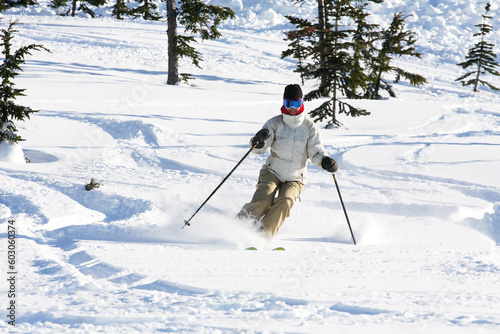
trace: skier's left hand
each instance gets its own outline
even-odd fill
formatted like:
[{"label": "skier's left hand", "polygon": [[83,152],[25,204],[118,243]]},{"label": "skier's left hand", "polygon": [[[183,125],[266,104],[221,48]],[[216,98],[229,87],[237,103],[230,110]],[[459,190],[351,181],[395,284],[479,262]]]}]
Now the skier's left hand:
[{"label": "skier's left hand", "polygon": [[321,166],[323,169],[328,171],[329,172],[333,173],[337,171],[338,170],[338,166],[335,160],[329,157],[325,156],[322,161]]}]

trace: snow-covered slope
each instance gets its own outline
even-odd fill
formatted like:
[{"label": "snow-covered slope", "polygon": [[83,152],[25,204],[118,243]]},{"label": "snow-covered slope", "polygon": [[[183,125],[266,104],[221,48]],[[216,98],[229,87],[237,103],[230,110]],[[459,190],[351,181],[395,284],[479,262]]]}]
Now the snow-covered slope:
[{"label": "snow-covered slope", "polygon": [[[271,117],[279,112],[284,85],[299,82],[292,60],[279,58],[287,43],[283,40],[284,14],[314,15],[314,0],[297,10],[286,1],[211,1],[218,4],[233,5],[239,17],[225,24],[221,40],[197,44],[204,59],[202,71],[183,61],[181,71],[194,74],[191,86],[165,86],[167,65],[165,22],[58,17],[40,0],[41,7],[5,12],[0,25],[19,18],[15,47],[31,43],[44,44],[52,53],[38,52],[29,57],[17,85],[28,93],[20,102],[40,111],[31,120],[17,125],[26,141],[21,144],[32,164],[0,161],[0,258],[3,263],[0,290],[3,313],[0,329],[11,333],[142,333],[165,332],[225,333],[243,332],[344,333],[496,333],[500,329],[499,294],[500,266],[500,126],[499,95],[487,89],[477,94],[453,81],[461,72],[457,65],[474,41],[472,37],[485,4],[475,1],[389,1],[374,7],[374,19],[385,25],[395,10],[413,14],[407,25],[417,33],[422,60],[398,59],[401,65],[428,78],[429,84],[421,88],[398,83],[399,99],[352,102],[373,112],[371,116],[358,118],[340,117],[345,129],[321,131],[327,149],[341,167],[336,175],[357,243],[354,247],[331,175],[311,165],[309,184],[282,229],[269,245],[232,218],[252,195],[263,156],[250,155],[185,229],[180,228],[248,150],[248,139]],[[8,297],[8,225],[16,227],[16,299]],[[9,301],[16,300],[16,327],[5,322]],[[102,185],[88,193],[83,188],[93,178]],[[500,30],[496,3],[492,23]],[[250,245],[260,247],[260,252],[244,251]],[[492,42],[500,45],[499,33],[493,33]],[[285,246],[286,252],[269,251],[276,246]],[[304,90],[312,89],[315,82],[308,82]],[[309,111],[318,101],[305,104]],[[488,78],[499,87],[499,78]]]}]

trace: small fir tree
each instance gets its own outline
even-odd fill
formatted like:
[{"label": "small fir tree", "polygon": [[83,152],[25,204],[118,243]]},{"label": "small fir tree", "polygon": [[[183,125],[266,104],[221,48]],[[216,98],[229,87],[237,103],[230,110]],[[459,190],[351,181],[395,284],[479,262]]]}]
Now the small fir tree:
[{"label": "small fir tree", "polygon": [[410,82],[412,86],[419,86],[424,84],[428,81],[424,77],[418,74],[411,73],[392,64],[395,57],[412,56],[420,58],[421,54],[416,52],[414,32],[405,29],[405,16],[400,12],[395,14],[389,28],[382,32],[382,46],[377,55],[371,59],[371,74],[370,72],[371,83],[366,93],[366,97],[372,99],[380,98],[379,90],[382,88],[388,91],[391,96],[395,97],[392,87],[383,79],[383,73],[395,72],[395,78],[394,82],[399,82],[402,77]]},{"label": "small fir tree", "polygon": [[298,62],[297,67],[294,71],[300,74],[303,86],[305,83],[305,79],[309,78],[311,71],[312,71],[311,64],[307,61],[313,52],[312,49],[312,44],[314,43],[316,35],[316,28],[307,20],[290,16],[286,16],[287,19],[299,29],[296,30],[285,32],[286,37],[285,40],[291,41],[288,45],[289,49],[282,52],[281,58],[291,57],[297,59]]},{"label": "small fir tree", "polygon": [[0,13],[10,8],[10,6],[7,1],[5,1],[1,0],[0,3]]},{"label": "small fir tree", "polygon": [[45,50],[51,52],[41,45],[32,44],[27,46],[24,46],[13,52],[12,51],[12,41],[14,34],[18,31],[13,28],[17,21],[13,21],[9,25],[7,29],[1,29],[0,36],[0,46],[2,49],[2,53],[5,57],[3,62],[0,66],[0,76],[2,81],[0,87],[0,141],[7,140],[7,141],[18,142],[24,140],[17,133],[17,129],[13,121],[23,121],[30,118],[30,114],[38,111],[24,106],[18,105],[14,102],[18,96],[25,96],[24,89],[19,89],[15,88],[14,80],[22,71],[21,65],[25,63],[24,59],[26,55],[31,55],[31,51]]},{"label": "small fir tree", "polygon": [[145,20],[157,21],[157,20],[161,19],[161,17],[158,13],[157,11],[158,7],[152,0],[138,0],[138,1],[141,5],[131,11],[133,15],[140,16]]},{"label": "small fir tree", "polygon": [[39,4],[35,1],[37,0],[19,0],[19,3],[25,7],[29,6],[30,5],[34,5]]},{"label": "small fir tree", "polygon": [[128,16],[132,15],[132,12],[125,3],[125,0],[116,0],[116,1],[115,5],[111,7],[112,9],[112,15],[118,19],[121,20],[124,16]]},{"label": "small fir tree", "polygon": [[[352,67],[350,74],[348,83],[351,94],[350,98],[354,98],[358,99],[363,98],[369,85],[369,78],[367,66],[374,57],[376,50],[375,43],[380,37],[380,30],[378,24],[373,24],[368,22],[368,18],[371,14],[365,9],[368,5],[369,1],[364,1],[358,0],[352,12],[352,18],[354,22],[355,29],[352,36],[352,55],[351,59]],[[370,0],[376,3],[382,3],[384,0]]]},{"label": "small fir tree", "polygon": [[326,21],[324,39],[323,43],[316,43],[315,48],[316,55],[325,52],[325,67],[319,67],[312,71],[312,78],[324,78],[318,88],[306,94],[304,100],[312,100],[327,96],[331,92],[331,98],[309,113],[315,121],[329,120],[327,126],[334,125],[340,126],[341,125],[337,118],[337,114],[342,113],[353,117],[371,114],[364,109],[355,107],[349,103],[339,98],[337,93],[341,92],[346,98],[357,98],[356,87],[360,86],[361,82],[353,82],[356,78],[350,75],[355,67],[351,53],[353,49],[353,43],[349,38],[353,36],[355,30],[353,26],[344,24],[345,21],[352,20],[355,12],[356,11],[350,0],[327,0],[325,4]]},{"label": "small fir tree", "polygon": [[[369,2],[380,3],[384,0],[318,0],[318,18],[316,22],[312,22],[299,18],[288,16],[289,21],[299,29],[287,33],[287,40],[291,41],[290,48],[282,53],[283,57],[288,56],[299,59],[299,64],[297,70],[303,78],[318,80],[319,86],[305,96],[306,101],[325,97],[330,98],[310,113],[315,121],[329,120],[329,124],[341,125],[337,119],[337,113],[344,113],[351,116],[369,115],[369,112],[361,108],[354,107],[345,100],[340,100],[340,94],[349,99],[355,99],[364,98],[368,77],[366,73],[367,59],[373,52],[373,43],[378,35],[377,25],[367,23],[368,14],[366,8]],[[302,5],[305,0],[296,0],[297,5]]]},{"label": "small fir tree", "polygon": [[97,7],[104,5],[106,2],[106,0],[72,0],[71,11],[71,16],[75,16],[78,11],[81,11],[91,16],[91,17],[95,17],[96,15],[89,5]]},{"label": "small fir tree", "polygon": [[500,88],[498,88],[486,81],[481,79],[481,75],[488,73],[496,76],[500,76],[500,73],[495,68],[500,65],[495,60],[497,56],[493,51],[495,45],[486,41],[486,37],[492,30],[492,26],[488,23],[492,16],[488,15],[491,8],[491,4],[489,1],[485,8],[485,14],[482,15],[483,18],[482,23],[474,26],[479,27],[479,32],[472,36],[480,36],[481,40],[470,49],[467,56],[465,57],[466,61],[458,64],[457,65],[465,69],[475,65],[476,70],[469,72],[458,78],[454,81],[460,81],[463,86],[474,85],[473,92],[478,92],[479,83],[486,86],[493,90],[500,90]]},{"label": "small fir tree", "polygon": [[17,3],[17,1],[13,0],[0,0],[0,12],[2,12],[16,5]]},{"label": "small fir tree", "polygon": [[[325,97],[330,98],[310,113],[315,121],[329,120],[329,124],[341,125],[336,118],[337,114],[344,113],[351,116],[370,115],[368,111],[349,104],[347,100],[339,97],[341,93],[346,99],[378,98],[380,89],[391,89],[382,76],[389,71],[395,74],[395,83],[403,78],[409,80],[411,85],[422,85],[427,82],[424,77],[407,71],[392,64],[393,57],[410,56],[420,56],[413,45],[416,41],[412,32],[405,29],[404,16],[400,13],[396,14],[390,28],[383,30],[376,24],[368,23],[370,14],[367,9],[370,3],[381,4],[384,0],[318,0],[318,21],[310,22],[300,18],[287,16],[288,20],[299,29],[287,33],[287,39],[291,42],[288,49],[282,53],[282,57],[292,57],[298,59],[297,71],[303,79],[316,79],[320,85],[305,96],[306,101]],[[302,5],[306,0],[295,0],[295,4]]]},{"label": "small fir tree", "polygon": [[[49,2],[49,7],[55,9],[58,13],[58,15],[62,15],[59,12],[60,9],[65,7],[68,6],[68,0],[51,0],[50,4]],[[64,15],[67,15],[69,12],[69,10],[70,9],[66,10]]]},{"label": "small fir tree", "polygon": [[37,0],[1,0],[0,3],[0,9],[4,3],[5,4],[9,6],[7,8],[19,6],[27,7],[27,6],[39,4],[35,1]]}]

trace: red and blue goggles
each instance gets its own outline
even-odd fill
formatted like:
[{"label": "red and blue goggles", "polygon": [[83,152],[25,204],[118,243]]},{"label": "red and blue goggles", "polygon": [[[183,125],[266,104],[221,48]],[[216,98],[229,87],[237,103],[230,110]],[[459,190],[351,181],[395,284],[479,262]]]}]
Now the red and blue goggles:
[{"label": "red and blue goggles", "polygon": [[303,102],[303,99],[299,99],[295,100],[284,99],[283,101],[283,105],[288,109],[294,108],[298,109],[302,106]]}]

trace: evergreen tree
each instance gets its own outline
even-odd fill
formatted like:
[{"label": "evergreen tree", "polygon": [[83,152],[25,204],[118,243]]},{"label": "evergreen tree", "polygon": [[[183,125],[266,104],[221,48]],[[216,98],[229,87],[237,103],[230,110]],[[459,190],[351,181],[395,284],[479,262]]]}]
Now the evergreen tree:
[{"label": "evergreen tree", "polygon": [[167,10],[168,28],[167,32],[168,38],[168,75],[167,84],[172,85],[178,84],[181,78],[186,81],[191,78],[189,74],[181,74],[179,79],[178,64],[179,57],[186,57],[190,59],[194,65],[200,68],[201,54],[189,43],[196,42],[195,38],[191,35],[187,36],[177,34],[177,24],[179,23],[184,26],[185,31],[192,34],[199,34],[202,40],[211,40],[219,38],[221,35],[218,29],[219,24],[223,21],[230,18],[234,18],[234,12],[228,7],[223,7],[205,4],[200,0],[179,0],[180,6],[177,10],[176,0],[167,0]]},{"label": "evergreen tree", "polygon": [[[381,4],[384,0],[318,0],[318,21],[314,22],[292,17],[287,17],[298,29],[287,33],[287,40],[291,41],[287,50],[282,53],[283,57],[287,56],[296,58],[300,61],[296,71],[300,73],[302,78],[319,80],[319,86],[305,96],[306,101],[329,96],[331,98],[310,113],[316,122],[329,118],[329,124],[339,124],[336,118],[337,113],[344,113],[351,116],[370,115],[368,111],[356,107],[337,97],[340,92],[346,99],[379,98],[379,88],[391,89],[383,78],[383,74],[389,72],[395,73],[395,83],[403,78],[409,80],[412,85],[422,85],[427,81],[424,77],[407,71],[392,64],[393,57],[410,56],[421,56],[415,49],[414,33],[405,29],[404,16],[400,13],[396,14],[390,27],[382,31],[378,25],[369,23],[367,7],[371,2]],[[306,0],[294,0],[300,5]]]},{"label": "evergreen tree", "polygon": [[[365,109],[357,108],[338,97],[340,92],[347,99],[355,99],[364,98],[369,81],[366,68],[375,50],[374,43],[379,35],[378,25],[368,23],[367,18],[369,14],[366,9],[369,2],[380,3],[384,0],[318,0],[318,20],[313,22],[289,16],[286,18],[299,29],[287,33],[287,40],[291,41],[287,50],[282,53],[282,57],[289,56],[299,59],[299,64],[297,70],[303,78],[318,80],[319,86],[304,96],[306,100],[328,97],[329,99],[310,113],[316,122],[329,119],[329,124],[341,125],[337,120],[337,113],[344,113],[351,116],[360,116],[370,114]],[[300,6],[305,0],[295,0]]]},{"label": "evergreen tree", "polygon": [[[62,7],[66,7],[68,4],[68,0],[51,0],[49,7],[57,10],[59,14],[59,9]],[[69,11],[68,9],[65,14],[67,15]]]},{"label": "evergreen tree", "polygon": [[0,47],[3,48],[2,53],[5,57],[3,62],[0,66],[0,76],[2,81],[0,87],[0,141],[5,140],[16,142],[23,140],[17,133],[17,129],[13,121],[23,121],[30,118],[30,114],[38,111],[27,107],[15,104],[15,99],[20,96],[25,96],[24,89],[19,89],[15,88],[14,78],[19,75],[22,70],[21,65],[25,63],[24,59],[26,55],[31,55],[31,51],[45,50],[51,52],[41,45],[32,44],[27,46],[24,46],[13,52],[12,51],[12,43],[13,35],[18,31],[13,29],[17,21],[12,21],[7,29],[1,29],[0,36]]},{"label": "evergreen tree", "polygon": [[17,1],[19,5],[26,7],[32,5],[34,5],[39,4],[35,1],[37,0],[19,0]]},{"label": "evergreen tree", "polygon": [[131,13],[137,16],[141,16],[145,20],[149,20],[156,21],[160,19],[161,17],[157,12],[158,6],[151,0],[138,0],[138,1],[141,5],[136,8]]},{"label": "evergreen tree", "polygon": [[2,12],[10,8],[12,6],[7,2],[9,1],[0,0],[0,12]]},{"label": "evergreen tree", "polygon": [[337,119],[337,114],[343,113],[354,117],[370,114],[365,109],[358,108],[339,98],[339,93],[350,99],[360,98],[358,88],[363,88],[361,59],[356,57],[360,56],[360,49],[355,49],[356,43],[355,33],[363,31],[363,29],[356,29],[356,19],[360,20],[364,18],[359,13],[359,8],[354,7],[351,0],[325,0],[324,4],[325,16],[325,27],[323,41],[314,45],[315,54],[314,59],[322,58],[320,52],[324,52],[324,66],[316,66],[311,73],[311,77],[320,79],[320,84],[318,88],[306,94],[305,99],[310,100],[327,96],[331,98],[309,113],[316,122],[328,119],[328,125],[341,125]]},{"label": "evergreen tree", "polygon": [[6,0],[5,2],[10,4],[10,6],[21,6],[25,7],[38,4],[36,1],[37,0]]},{"label": "evergreen tree", "polygon": [[71,16],[75,16],[77,12],[77,11],[81,11],[91,16],[91,17],[95,17],[95,13],[93,11],[89,6],[90,5],[97,7],[104,5],[106,2],[106,0],[72,0],[71,11]]},{"label": "evergreen tree", "polygon": [[[348,83],[351,94],[350,98],[355,98],[357,99],[365,97],[365,93],[368,88],[370,79],[368,74],[367,65],[371,63],[376,51],[375,43],[380,37],[379,25],[368,23],[368,18],[371,14],[367,12],[366,8],[370,1],[357,0],[354,8],[352,18],[354,22],[355,29],[352,38],[352,55],[351,59],[352,67],[350,74]],[[370,0],[376,3],[382,3],[384,0]]]},{"label": "evergreen tree", "polygon": [[9,8],[19,6],[27,7],[27,6],[39,4],[35,1],[37,0],[0,0],[0,12],[1,12]]},{"label": "evergreen tree", "polygon": [[345,101],[339,99],[338,94],[340,91],[346,98],[356,98],[356,92],[352,89],[358,85],[358,83],[354,83],[351,74],[354,67],[351,54],[353,43],[349,38],[353,35],[355,31],[352,24],[348,25],[349,18],[351,21],[356,8],[352,6],[350,0],[329,0],[325,2],[325,8],[327,20],[325,35],[325,41],[323,47],[326,52],[326,68],[318,68],[315,72],[316,77],[326,76],[327,80],[326,82],[328,86],[321,86],[317,89],[312,91],[305,96],[306,101],[322,97],[327,92],[331,92],[332,98],[310,112],[315,121],[321,121],[325,119],[329,119],[329,125],[341,125],[337,118],[337,114],[342,113],[352,116],[368,115],[370,113],[365,110],[355,107]]},{"label": "evergreen tree", "polygon": [[408,80],[412,86],[420,86],[427,82],[423,76],[409,72],[392,64],[394,57],[409,56],[414,56],[420,58],[420,53],[416,51],[415,45],[416,41],[414,37],[414,32],[405,29],[405,18],[403,13],[399,12],[394,15],[392,22],[389,28],[383,31],[382,36],[382,46],[375,58],[372,58],[371,66],[371,75],[370,73],[371,82],[370,86],[366,93],[367,98],[375,99],[380,97],[379,92],[380,88],[386,89],[393,97],[394,95],[392,88],[383,78],[383,73],[395,72],[395,82],[399,82],[402,77]]},{"label": "evergreen tree", "polygon": [[[457,65],[465,69],[471,66],[475,66],[477,70],[469,72],[454,81],[461,81],[463,86],[470,85],[474,85],[474,93],[479,91],[478,87],[480,83],[487,86],[493,90],[500,90],[500,89],[489,83],[481,79],[481,75],[488,73],[496,76],[500,76],[500,73],[495,68],[500,65],[495,60],[497,56],[493,51],[495,45],[486,41],[486,37],[492,30],[492,26],[487,22],[493,17],[488,15],[491,5],[489,1],[485,8],[485,14],[482,15],[483,18],[482,23],[474,26],[479,27],[479,32],[472,36],[480,36],[481,40],[470,49],[466,57],[466,61],[458,64]],[[472,76],[474,77],[467,80],[466,79]]]},{"label": "evergreen tree", "polygon": [[308,62],[308,58],[313,54],[312,47],[314,43],[316,35],[316,28],[307,20],[290,16],[286,16],[287,19],[299,29],[287,32],[285,40],[290,40],[289,49],[282,52],[281,57],[282,59],[288,57],[296,58],[298,62],[296,72],[300,74],[303,86],[305,83],[305,79],[309,78],[310,74],[312,71],[311,63]]},{"label": "evergreen tree", "polygon": [[123,19],[123,16],[127,16],[132,15],[132,12],[125,3],[125,0],[116,0],[116,2],[114,6],[112,6],[112,15],[118,19],[120,20]]},{"label": "evergreen tree", "polygon": [[[282,58],[287,57],[297,58],[299,62],[299,67],[303,63],[306,56],[314,59],[315,64],[311,64],[306,67],[302,67],[299,72],[303,82],[306,77],[310,77],[313,70],[319,63],[319,68],[324,69],[327,67],[326,61],[327,55],[327,46],[325,40],[325,35],[327,32],[327,27],[328,19],[326,11],[326,6],[330,0],[317,0],[318,12],[317,23],[313,23],[303,19],[291,16],[285,16],[289,21],[300,29],[288,32],[286,40],[292,41],[288,46],[292,48],[282,52]],[[330,86],[326,71],[318,71],[321,88],[320,93],[323,97],[328,97],[330,92]],[[307,0],[294,0],[295,4],[301,6]],[[302,47],[301,40],[307,39],[308,48]],[[295,47],[299,47],[299,50],[294,50]],[[315,49],[316,51],[310,52]]]}]

